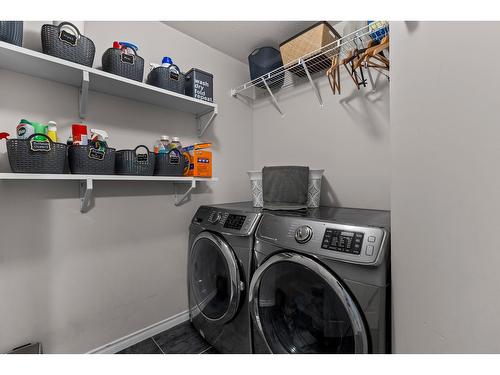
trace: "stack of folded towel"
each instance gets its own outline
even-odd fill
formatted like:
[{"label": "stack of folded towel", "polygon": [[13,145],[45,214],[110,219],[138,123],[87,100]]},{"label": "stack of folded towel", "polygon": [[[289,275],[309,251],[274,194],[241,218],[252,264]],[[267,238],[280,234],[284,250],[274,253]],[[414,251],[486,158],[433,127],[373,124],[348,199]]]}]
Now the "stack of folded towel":
[{"label": "stack of folded towel", "polygon": [[309,172],[309,167],[295,166],[276,166],[272,167],[264,167],[262,171],[263,208],[273,210],[298,210],[307,208]]}]

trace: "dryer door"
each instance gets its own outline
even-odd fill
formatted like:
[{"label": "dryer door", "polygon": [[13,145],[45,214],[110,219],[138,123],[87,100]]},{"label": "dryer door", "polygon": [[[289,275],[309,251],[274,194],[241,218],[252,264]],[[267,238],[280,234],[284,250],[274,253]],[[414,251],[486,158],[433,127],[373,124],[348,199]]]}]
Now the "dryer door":
[{"label": "dryer door", "polygon": [[276,353],[368,353],[368,336],[362,316],[352,297],[335,275],[315,260],[296,253],[280,253],[269,258],[255,273],[251,283],[249,296],[253,320],[269,351]]},{"label": "dryer door", "polygon": [[241,288],[240,275],[238,264],[233,252],[228,243],[218,236],[210,232],[201,232],[194,241],[189,253],[188,279],[190,290],[190,297],[197,307],[197,311],[190,311],[194,315],[201,314],[208,320],[222,324],[232,319],[236,313],[239,305]]}]

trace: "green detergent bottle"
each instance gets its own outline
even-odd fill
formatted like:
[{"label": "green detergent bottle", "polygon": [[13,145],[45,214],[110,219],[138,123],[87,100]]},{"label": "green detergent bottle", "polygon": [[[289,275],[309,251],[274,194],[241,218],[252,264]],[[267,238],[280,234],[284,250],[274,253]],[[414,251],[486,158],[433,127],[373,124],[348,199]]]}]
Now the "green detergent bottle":
[{"label": "green detergent bottle", "polygon": [[[48,129],[48,125],[46,125],[36,122],[31,122],[32,127],[33,126],[35,134],[42,134],[47,135]],[[46,137],[40,136],[35,136],[34,139],[34,140],[39,141],[46,141],[47,139]]]}]

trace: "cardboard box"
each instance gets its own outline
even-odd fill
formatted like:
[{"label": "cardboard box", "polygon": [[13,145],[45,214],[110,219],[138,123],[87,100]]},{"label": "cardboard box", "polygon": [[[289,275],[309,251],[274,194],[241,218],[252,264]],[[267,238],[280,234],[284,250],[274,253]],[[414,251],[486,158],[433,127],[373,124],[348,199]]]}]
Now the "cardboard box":
[{"label": "cardboard box", "polygon": [[189,165],[184,174],[185,176],[202,177],[212,177],[212,152],[206,149],[213,145],[210,143],[199,143],[183,148],[184,155],[189,161]]}]

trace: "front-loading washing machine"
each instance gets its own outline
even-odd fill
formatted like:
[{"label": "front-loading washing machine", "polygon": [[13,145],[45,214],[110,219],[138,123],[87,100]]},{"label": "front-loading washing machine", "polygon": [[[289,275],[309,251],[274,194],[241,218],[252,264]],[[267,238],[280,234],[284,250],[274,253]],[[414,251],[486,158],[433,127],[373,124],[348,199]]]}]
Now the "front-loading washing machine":
[{"label": "front-loading washing machine", "polygon": [[198,209],[191,222],[189,236],[188,271],[188,294],[190,318],[191,322],[204,338],[221,353],[252,353],[247,290],[250,279],[252,249],[254,245],[254,236],[257,225],[261,217],[261,210],[253,208],[250,202],[242,202],[208,206],[202,206]]},{"label": "front-loading washing machine", "polygon": [[303,216],[290,216],[286,214],[263,214],[256,232],[254,255],[255,270],[253,274],[249,291],[249,306],[252,322],[253,349],[255,353],[390,353],[390,240],[390,213],[386,211],[323,207],[309,211]]}]

